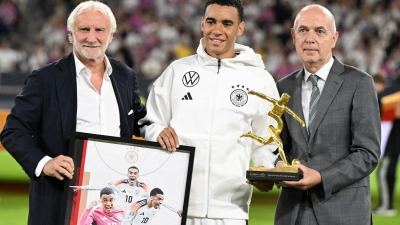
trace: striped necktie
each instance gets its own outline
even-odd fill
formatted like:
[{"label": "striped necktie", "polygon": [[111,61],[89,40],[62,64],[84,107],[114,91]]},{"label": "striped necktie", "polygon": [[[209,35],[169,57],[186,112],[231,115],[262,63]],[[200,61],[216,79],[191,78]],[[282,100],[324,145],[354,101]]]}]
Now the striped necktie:
[{"label": "striped necktie", "polygon": [[319,77],[317,75],[313,74],[309,77],[312,84],[312,91],[310,99],[309,110],[309,118],[308,127],[309,135],[313,129],[313,124],[312,124],[315,118],[316,113],[320,96],[320,92],[317,83]]}]

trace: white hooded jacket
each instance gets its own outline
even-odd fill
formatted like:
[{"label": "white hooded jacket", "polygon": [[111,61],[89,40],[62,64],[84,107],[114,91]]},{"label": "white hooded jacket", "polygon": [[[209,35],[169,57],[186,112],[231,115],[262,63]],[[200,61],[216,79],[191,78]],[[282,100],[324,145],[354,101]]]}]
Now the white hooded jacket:
[{"label": "white hooded jacket", "polygon": [[150,126],[146,126],[141,130],[146,140],[155,141],[162,130],[167,127],[174,128],[178,136],[180,145],[195,146],[195,156],[190,195],[188,215],[192,217],[220,219],[248,219],[248,214],[251,197],[252,187],[246,183],[246,173],[251,159],[254,165],[261,165],[271,168],[277,156],[273,154],[277,147],[275,143],[263,145],[249,138],[239,137],[249,131],[261,137],[266,138],[270,136],[268,129],[269,124],[276,127],[276,121],[267,115],[271,107],[271,103],[253,95],[246,94],[250,90],[260,92],[272,98],[279,99],[279,95],[272,76],[264,69],[264,65],[260,55],[254,53],[251,48],[239,44],[235,44],[236,57],[219,60],[208,55],[204,48],[202,39],[195,55],[174,61],[155,82],[147,100],[147,116],[139,122],[151,122]]}]

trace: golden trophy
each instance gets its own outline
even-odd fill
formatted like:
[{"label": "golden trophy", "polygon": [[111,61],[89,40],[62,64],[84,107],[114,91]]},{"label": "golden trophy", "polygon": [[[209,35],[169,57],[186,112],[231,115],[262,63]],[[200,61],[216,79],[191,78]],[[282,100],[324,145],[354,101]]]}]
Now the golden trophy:
[{"label": "golden trophy", "polygon": [[278,126],[276,128],[271,125],[268,128],[271,135],[265,139],[254,134],[250,132],[241,135],[241,137],[249,137],[259,142],[264,145],[266,145],[274,141],[278,146],[279,154],[284,164],[284,167],[274,168],[266,168],[261,166],[257,167],[250,167],[246,174],[246,178],[252,181],[256,180],[263,181],[279,181],[286,180],[297,181],[302,178],[302,171],[292,165],[300,163],[300,159],[293,159],[291,164],[288,163],[284,152],[283,145],[280,135],[283,127],[282,115],[286,112],[295,118],[304,128],[305,124],[301,118],[285,105],[289,101],[290,97],[287,93],[283,93],[280,99],[278,100],[269,97],[261,93],[250,90],[247,94],[255,95],[272,103],[272,108],[267,114],[277,121]]}]

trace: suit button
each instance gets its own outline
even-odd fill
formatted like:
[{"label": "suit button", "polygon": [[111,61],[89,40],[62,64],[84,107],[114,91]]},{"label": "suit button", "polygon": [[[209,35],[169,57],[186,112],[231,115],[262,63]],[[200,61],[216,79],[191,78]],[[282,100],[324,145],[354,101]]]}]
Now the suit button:
[{"label": "suit button", "polygon": [[310,153],[306,156],[309,158],[313,158],[314,155]]}]

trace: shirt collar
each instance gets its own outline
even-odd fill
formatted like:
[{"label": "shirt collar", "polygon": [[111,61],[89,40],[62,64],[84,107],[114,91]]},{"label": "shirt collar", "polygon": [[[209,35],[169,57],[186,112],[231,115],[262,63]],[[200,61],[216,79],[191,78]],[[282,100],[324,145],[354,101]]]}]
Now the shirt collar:
[{"label": "shirt collar", "polygon": [[[75,52],[73,52],[75,63],[76,72],[77,76],[83,72],[84,71],[90,72],[84,64],[79,60],[75,54]],[[105,61],[106,69],[106,73],[109,77],[112,73],[112,67],[107,56],[104,57]],[[91,73],[87,73],[88,75]],[[84,72],[83,74],[85,74]]]},{"label": "shirt collar", "polygon": [[[332,56],[329,61],[319,70],[315,73],[319,78],[324,80],[325,81],[326,81],[329,74],[331,68],[334,62],[334,60]],[[305,75],[304,78],[306,82],[311,74],[309,71],[308,72],[304,66]]]}]

